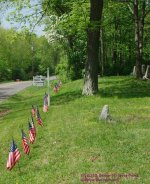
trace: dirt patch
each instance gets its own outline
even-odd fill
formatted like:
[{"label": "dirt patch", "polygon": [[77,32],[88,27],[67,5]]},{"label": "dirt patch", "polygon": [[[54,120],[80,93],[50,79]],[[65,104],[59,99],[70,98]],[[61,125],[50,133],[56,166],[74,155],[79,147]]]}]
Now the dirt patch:
[{"label": "dirt patch", "polygon": [[4,109],[6,110],[1,110],[0,113],[0,117],[3,117],[10,113],[12,111],[9,109]]}]

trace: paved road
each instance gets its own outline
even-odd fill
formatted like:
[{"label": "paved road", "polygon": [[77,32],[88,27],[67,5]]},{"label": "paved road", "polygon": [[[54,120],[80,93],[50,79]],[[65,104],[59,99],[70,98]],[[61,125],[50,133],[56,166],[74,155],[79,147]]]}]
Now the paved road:
[{"label": "paved road", "polygon": [[22,90],[32,85],[32,81],[25,81],[23,82],[15,82],[0,84],[0,102],[1,102],[6,99]]},{"label": "paved road", "polygon": [[[22,90],[32,85],[32,81],[25,81],[23,82],[13,82],[0,84],[0,102],[1,102],[6,99]],[[55,80],[58,78],[55,76],[50,76],[50,80]]]}]

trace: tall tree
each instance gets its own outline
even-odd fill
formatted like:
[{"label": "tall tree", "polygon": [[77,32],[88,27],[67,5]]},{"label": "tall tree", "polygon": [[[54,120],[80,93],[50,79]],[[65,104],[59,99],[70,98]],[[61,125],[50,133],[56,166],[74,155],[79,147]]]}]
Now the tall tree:
[{"label": "tall tree", "polygon": [[90,22],[88,26],[87,33],[87,60],[85,68],[85,73],[83,90],[82,94],[85,95],[92,95],[98,92],[98,63],[99,47],[100,29],[100,23],[102,14],[103,6],[103,0],[90,0]]},{"label": "tall tree", "polygon": [[141,0],[143,1],[137,0],[133,0],[135,1],[131,2],[131,6],[130,3],[128,6],[134,18],[135,30],[135,37],[136,55],[136,78],[138,79],[142,78],[142,72],[141,68],[143,57],[143,46],[144,28],[144,23],[146,15],[150,12],[150,4],[149,0]]}]

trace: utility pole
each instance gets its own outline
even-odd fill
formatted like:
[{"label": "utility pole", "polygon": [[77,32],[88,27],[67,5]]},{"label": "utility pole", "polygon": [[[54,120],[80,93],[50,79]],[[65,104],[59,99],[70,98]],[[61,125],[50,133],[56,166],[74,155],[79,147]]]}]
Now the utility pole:
[{"label": "utility pole", "polygon": [[47,79],[48,93],[48,106],[50,106],[50,86],[49,73],[49,68],[47,68]]},{"label": "utility pole", "polygon": [[32,41],[31,49],[32,51],[32,78],[34,75],[34,42]]}]

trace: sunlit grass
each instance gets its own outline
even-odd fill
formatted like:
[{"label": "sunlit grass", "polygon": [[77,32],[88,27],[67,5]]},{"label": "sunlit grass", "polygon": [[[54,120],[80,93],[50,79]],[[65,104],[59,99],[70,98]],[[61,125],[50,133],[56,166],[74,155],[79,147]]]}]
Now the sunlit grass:
[{"label": "sunlit grass", "polygon": [[[32,87],[12,97],[4,103],[0,105],[0,110],[7,109],[11,110],[8,114],[0,118],[0,178],[0,183],[37,184],[80,184],[81,173],[135,173],[139,175],[139,179],[135,180],[131,178],[123,179],[118,182],[122,184],[139,183],[149,184],[150,166],[150,82],[137,81],[128,77],[107,77],[99,80],[99,93],[95,96],[86,97],[81,95],[83,82],[79,80],[65,84],[56,95],[51,90],[51,105],[48,113],[42,113],[43,96],[47,88],[40,88]],[[30,117],[31,104],[39,106],[42,118],[44,122],[44,128],[37,126],[37,138],[35,143],[31,147],[31,153],[29,157],[23,154],[21,142],[21,130],[22,126],[27,134],[28,128],[27,124]],[[5,168],[12,136],[13,136],[22,154],[20,161],[10,173]],[[110,113],[114,121],[113,123],[101,122],[98,118],[104,104],[108,104],[110,108]]]}]

